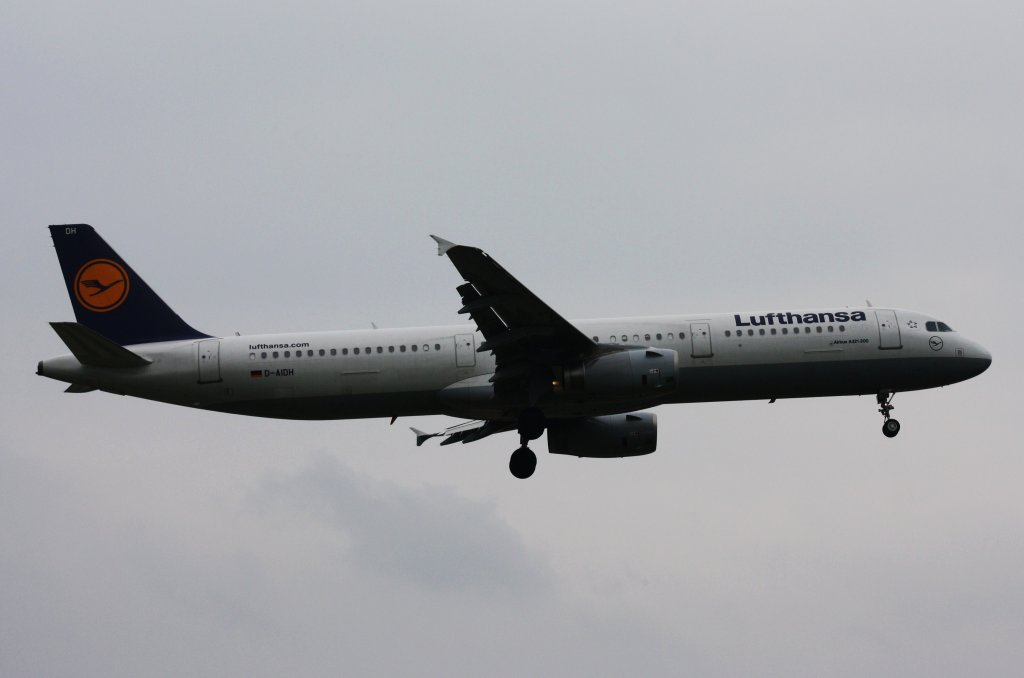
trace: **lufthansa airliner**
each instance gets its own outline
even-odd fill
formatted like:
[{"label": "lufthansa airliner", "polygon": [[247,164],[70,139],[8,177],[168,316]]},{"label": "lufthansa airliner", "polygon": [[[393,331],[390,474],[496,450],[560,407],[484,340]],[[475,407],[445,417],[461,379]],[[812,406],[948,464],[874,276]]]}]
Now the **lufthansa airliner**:
[{"label": "lufthansa airliner", "polygon": [[538,461],[528,444],[546,432],[549,453],[600,458],[638,456],[656,450],[657,417],[646,409],[677,403],[871,394],[876,397],[885,437],[896,437],[901,425],[891,415],[894,393],[944,386],[978,376],[992,363],[988,350],[938,318],[910,310],[864,306],[801,310],[782,308],[727,313],[565,320],[482,250],[431,236],[464,280],[456,289],[469,324],[442,326],[216,337],[200,332],[181,319],[88,224],[49,226],[77,321],[50,323],[72,353],[38,362],[37,374],[68,383],[67,393],[101,391],[220,412],[289,419],[392,418],[443,414],[468,421],[433,434],[414,430],[417,444],[439,437],[442,444],[468,443],[496,433],[515,431],[520,439],[508,465],[515,478],[529,478]]}]

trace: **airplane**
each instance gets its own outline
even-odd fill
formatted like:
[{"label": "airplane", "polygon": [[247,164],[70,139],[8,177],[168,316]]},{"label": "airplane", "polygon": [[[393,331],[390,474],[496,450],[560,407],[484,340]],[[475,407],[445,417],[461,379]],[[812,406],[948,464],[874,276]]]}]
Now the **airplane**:
[{"label": "airplane", "polygon": [[644,411],[665,404],[874,394],[886,437],[896,437],[901,425],[891,414],[895,393],[944,386],[978,376],[992,364],[989,351],[938,319],[916,311],[872,306],[600,319],[567,321],[482,250],[431,236],[464,280],[455,288],[471,324],[403,328],[215,337],[196,330],[175,313],[90,225],[74,224],[49,227],[77,321],[50,323],[72,354],[39,361],[36,374],[68,383],[67,393],[100,391],[218,412],[285,419],[324,420],[445,415],[468,420],[434,434],[413,429],[417,445],[438,437],[442,444],[469,443],[497,433],[516,431],[520,441],[508,464],[512,475],[523,480],[534,473],[538,459],[528,445],[546,432],[549,453],[594,458],[632,457],[654,452],[657,445],[657,415]]}]

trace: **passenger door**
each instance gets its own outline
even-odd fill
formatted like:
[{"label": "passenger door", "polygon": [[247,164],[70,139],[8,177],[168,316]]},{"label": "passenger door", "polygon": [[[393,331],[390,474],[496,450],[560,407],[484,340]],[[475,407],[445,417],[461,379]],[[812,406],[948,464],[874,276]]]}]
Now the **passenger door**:
[{"label": "passenger door", "polygon": [[221,381],[220,365],[219,358],[219,339],[199,341],[197,345],[198,381],[200,384],[205,383],[212,383]]},{"label": "passenger door", "polygon": [[875,313],[879,329],[879,349],[898,349],[902,348],[900,329],[895,311],[887,310],[877,310]]}]

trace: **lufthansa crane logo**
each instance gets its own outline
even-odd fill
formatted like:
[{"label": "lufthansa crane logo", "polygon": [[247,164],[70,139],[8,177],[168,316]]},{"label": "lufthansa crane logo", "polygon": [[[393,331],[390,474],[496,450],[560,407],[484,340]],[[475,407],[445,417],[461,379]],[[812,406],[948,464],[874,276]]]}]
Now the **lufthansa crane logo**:
[{"label": "lufthansa crane logo", "polygon": [[74,285],[75,296],[80,305],[92,312],[107,312],[118,308],[127,298],[130,287],[129,278],[123,266],[109,259],[94,259],[83,265],[79,270],[75,278]]},{"label": "lufthansa crane logo", "polygon": [[940,337],[934,336],[929,339],[928,343],[930,348],[935,351],[940,351],[943,347],[943,341]]}]

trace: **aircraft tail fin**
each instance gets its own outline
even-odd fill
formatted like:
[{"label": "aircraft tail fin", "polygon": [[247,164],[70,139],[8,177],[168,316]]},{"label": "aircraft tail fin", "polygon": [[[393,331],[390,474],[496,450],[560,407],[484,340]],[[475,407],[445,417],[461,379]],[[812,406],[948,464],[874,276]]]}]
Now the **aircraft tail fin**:
[{"label": "aircraft tail fin", "polygon": [[121,346],[134,344],[208,337],[183,321],[101,237],[91,226],[83,224],[53,225],[49,227],[77,320],[83,326]]},{"label": "aircraft tail fin", "polygon": [[147,366],[151,361],[123,347],[84,325],[70,322],[52,322],[51,326],[77,359],[84,365],[108,368],[129,368]]}]

